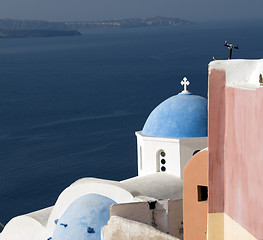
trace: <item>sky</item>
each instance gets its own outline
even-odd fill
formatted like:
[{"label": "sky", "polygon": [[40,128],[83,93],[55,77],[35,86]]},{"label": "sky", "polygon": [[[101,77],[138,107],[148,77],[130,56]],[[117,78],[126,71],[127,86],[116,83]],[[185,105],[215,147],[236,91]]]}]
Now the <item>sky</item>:
[{"label": "sky", "polygon": [[0,0],[0,18],[27,19],[58,21],[98,20],[120,18],[138,17],[161,16],[177,17],[195,22],[218,21],[223,20],[257,20],[263,19],[262,8],[263,10],[263,0]]}]

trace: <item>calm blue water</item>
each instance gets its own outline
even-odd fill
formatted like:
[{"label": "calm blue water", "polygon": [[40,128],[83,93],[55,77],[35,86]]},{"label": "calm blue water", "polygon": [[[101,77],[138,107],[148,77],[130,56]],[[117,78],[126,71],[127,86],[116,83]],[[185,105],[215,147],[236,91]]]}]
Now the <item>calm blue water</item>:
[{"label": "calm blue water", "polygon": [[199,25],[174,28],[157,28],[93,31],[79,37],[24,39],[0,39],[0,185],[0,222],[6,223],[11,217],[43,208],[54,204],[60,192],[74,181],[82,177],[92,176],[116,180],[120,180],[137,175],[136,139],[134,132],[142,129],[144,123],[151,110],[161,102],[182,90],[179,83],[185,75],[191,81],[190,92],[207,97],[207,66],[214,56],[219,59],[227,59],[228,51],[223,45],[225,40],[239,44],[240,50],[233,52],[233,58],[263,58],[262,29],[258,25],[232,23],[231,26],[215,25]]}]

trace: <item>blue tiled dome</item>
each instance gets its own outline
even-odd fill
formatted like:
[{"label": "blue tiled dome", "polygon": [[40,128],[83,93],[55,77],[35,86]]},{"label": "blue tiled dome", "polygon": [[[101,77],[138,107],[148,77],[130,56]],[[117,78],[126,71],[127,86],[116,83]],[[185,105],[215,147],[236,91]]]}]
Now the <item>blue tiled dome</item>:
[{"label": "blue tiled dome", "polygon": [[101,228],[108,222],[109,218],[109,210],[111,205],[116,203],[113,200],[101,195],[97,194],[88,194],[82,197],[81,197],[76,200],[69,206],[60,219],[56,221],[57,226],[56,227],[53,235],[52,240],[101,240]]},{"label": "blue tiled dome", "polygon": [[174,138],[182,138],[203,137],[207,137],[207,122],[208,118],[207,113],[207,99],[200,96],[189,94],[185,94],[181,93],[171,97],[163,102],[154,109],[149,116],[143,128],[142,133],[147,136],[159,137]]}]

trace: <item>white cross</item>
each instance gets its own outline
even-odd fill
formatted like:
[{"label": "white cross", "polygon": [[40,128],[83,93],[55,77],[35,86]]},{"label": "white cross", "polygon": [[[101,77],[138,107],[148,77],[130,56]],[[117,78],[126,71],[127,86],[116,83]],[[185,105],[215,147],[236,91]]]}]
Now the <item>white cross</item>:
[{"label": "white cross", "polygon": [[185,76],[181,82],[181,85],[184,85],[184,91],[183,89],[182,93],[189,93],[189,90],[188,92],[187,87],[190,83],[187,79]]}]

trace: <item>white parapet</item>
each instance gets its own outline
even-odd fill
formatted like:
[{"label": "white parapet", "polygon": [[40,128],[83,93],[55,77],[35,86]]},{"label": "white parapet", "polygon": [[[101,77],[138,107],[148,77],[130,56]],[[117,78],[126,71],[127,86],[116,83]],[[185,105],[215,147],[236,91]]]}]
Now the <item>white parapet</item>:
[{"label": "white parapet", "polygon": [[102,237],[103,240],[135,240],[133,239],[140,240],[179,240],[179,239],[168,234],[166,234],[158,230],[151,226],[138,222],[126,219],[121,217],[116,216],[112,216],[114,217],[111,217],[108,223],[104,228],[104,233]]},{"label": "white parapet", "polygon": [[134,221],[146,224],[152,226],[160,231],[182,239],[183,237],[183,204],[182,200],[157,200],[151,199],[144,202],[140,202],[119,204],[115,204],[111,206],[110,213],[111,216],[117,216],[125,218]]},{"label": "white parapet", "polygon": [[260,81],[259,83],[260,75],[263,77],[263,59],[257,60],[247,60],[237,59],[233,60],[217,60],[209,63],[209,70],[210,72],[215,69],[216,70],[220,70],[225,72],[226,76],[226,85],[229,86],[238,88],[253,89],[260,87]]}]

